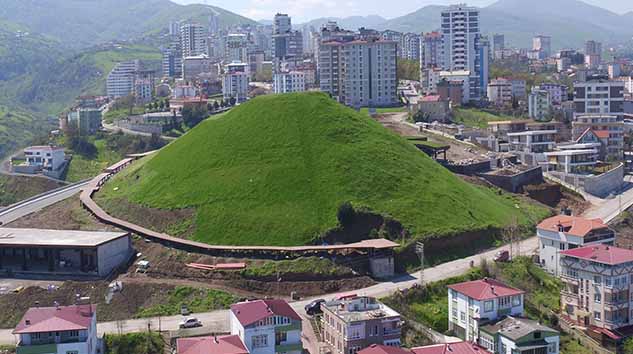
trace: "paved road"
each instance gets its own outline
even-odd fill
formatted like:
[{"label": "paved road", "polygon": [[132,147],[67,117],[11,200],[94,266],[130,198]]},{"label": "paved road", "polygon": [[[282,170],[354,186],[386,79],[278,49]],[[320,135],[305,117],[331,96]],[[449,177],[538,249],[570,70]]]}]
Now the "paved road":
[{"label": "paved road", "polygon": [[16,207],[10,207],[0,212],[0,221],[3,225],[9,223],[17,219],[42,209],[46,207],[68,198],[78,193],[88,182],[84,182],[70,187],[47,194],[22,204]]}]

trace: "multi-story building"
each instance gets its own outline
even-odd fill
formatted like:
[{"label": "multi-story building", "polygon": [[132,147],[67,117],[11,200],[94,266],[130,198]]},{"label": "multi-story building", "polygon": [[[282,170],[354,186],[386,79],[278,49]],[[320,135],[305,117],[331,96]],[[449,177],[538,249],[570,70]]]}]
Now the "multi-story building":
[{"label": "multi-story building", "polygon": [[550,95],[552,105],[560,105],[562,102],[567,101],[567,86],[559,84],[551,83],[544,83],[537,85],[538,89],[548,91]]},{"label": "multi-story building", "polygon": [[102,126],[102,113],[100,109],[92,108],[77,108],[68,113],[67,117],[67,121],[68,125],[76,129],[80,135],[91,135],[96,133]]},{"label": "multi-story building", "polygon": [[612,244],[615,240],[615,232],[608,227],[601,219],[587,219],[582,217],[562,215],[558,215],[544,220],[537,227],[537,236],[539,240],[539,257],[541,266],[547,271],[555,275],[560,275],[560,253],[563,251],[589,245],[604,244]]},{"label": "multi-story building", "polygon": [[461,91],[462,102],[457,102],[453,101],[454,104],[458,104],[467,103],[473,99],[471,95],[472,94],[471,85],[471,81],[472,76],[469,71],[441,71],[439,75],[439,80],[438,84],[436,84],[439,94],[442,95],[440,87],[441,85],[443,88],[443,82],[461,83]]},{"label": "multi-story building", "polygon": [[509,316],[495,323],[482,326],[480,329],[479,345],[493,353],[504,354],[517,354],[522,353],[529,354],[558,354],[560,349],[560,333],[553,329],[543,325],[536,321],[522,318],[513,317]]},{"label": "multi-story building", "polygon": [[631,310],[631,302],[633,266],[633,251],[608,245],[592,245],[584,247],[561,251],[560,267],[561,267],[560,277],[564,284],[564,288],[561,292],[561,311],[564,316],[584,327],[591,327],[595,333],[618,338],[619,336],[613,332],[620,328],[633,325],[633,314]]},{"label": "multi-story building", "polygon": [[550,171],[558,172],[566,174],[589,174],[593,172],[598,161],[599,151],[599,147],[593,144],[584,144],[571,143],[567,144],[557,144],[554,151],[544,153],[547,159],[545,170]]},{"label": "multi-story building", "polygon": [[275,15],[273,23],[273,34],[272,34],[274,46],[273,54],[274,60],[279,61],[288,58],[300,58],[303,54],[303,35],[301,31],[293,31],[292,28],[291,18],[286,14],[281,14],[279,13]]},{"label": "multi-story building", "polygon": [[32,146],[24,149],[24,153],[27,165],[36,167],[43,170],[50,171],[56,171],[65,165],[65,155],[64,148],[55,146],[44,145],[42,146]]},{"label": "multi-story building", "polygon": [[533,51],[538,52],[538,59],[543,59],[551,57],[551,37],[543,35],[538,35],[533,38]]},{"label": "multi-story building", "polygon": [[107,96],[114,98],[118,98],[127,96],[133,94],[134,84],[137,74],[140,69],[140,61],[136,60],[121,62],[115,65],[107,77],[106,86]]},{"label": "multi-story building", "polygon": [[606,160],[612,160],[619,161],[623,159],[624,143],[624,121],[620,116],[616,115],[594,114],[585,114],[575,116],[572,126],[572,133],[573,139],[578,139],[588,130],[594,131],[601,140],[604,140],[604,144],[602,147],[603,152],[600,157]]},{"label": "multi-story building", "polygon": [[602,47],[602,43],[592,40],[590,40],[585,43],[585,64],[588,68],[592,69],[596,69],[601,65]]},{"label": "multi-story building", "polygon": [[296,92],[302,92],[306,90],[305,76],[303,72],[295,71],[290,71],[288,72],[279,72],[274,74],[273,79],[273,89],[274,93],[278,94]]},{"label": "multi-story building", "polygon": [[511,78],[507,80],[509,80],[511,84],[512,90],[512,97],[518,100],[521,99],[525,99],[527,96],[527,84],[525,80]]},{"label": "multi-story building", "polygon": [[399,57],[403,59],[409,60],[413,60],[418,61],[420,57],[420,48],[421,38],[419,34],[413,33],[406,33],[402,35],[400,45],[398,48]]},{"label": "multi-story building", "polygon": [[[493,58],[496,59],[502,59],[503,57],[503,53],[505,49],[505,36],[502,34],[494,34],[493,36],[492,49]],[[496,54],[499,53],[499,55]]]},{"label": "multi-story building", "polygon": [[493,104],[497,106],[502,106],[511,105],[513,99],[512,88],[512,84],[509,79],[501,78],[496,78],[498,79],[491,80],[487,88],[487,96],[489,101]]},{"label": "multi-story building", "polygon": [[540,89],[538,86],[533,87],[529,96],[528,97],[528,111],[529,117],[539,121],[545,121],[551,119],[552,109],[551,97],[549,91]]},{"label": "multi-story building", "polygon": [[467,7],[463,5],[452,5],[447,9],[442,11],[441,18],[441,28],[443,40],[443,61],[442,66],[445,71],[468,71],[470,76],[468,82],[470,91],[467,96],[469,100],[479,100],[485,95],[488,82],[488,66],[487,68],[488,57],[484,58],[482,54],[487,55],[480,44],[481,35],[480,34],[479,9],[472,7]]},{"label": "multi-story building", "polygon": [[532,154],[541,154],[548,151],[552,151],[556,144],[557,130],[526,130],[526,131],[510,133],[507,134],[510,146],[509,151]]},{"label": "multi-story building", "polygon": [[248,62],[248,49],[249,43],[247,35],[242,33],[231,33],[227,35],[225,43],[226,47],[224,53],[224,61],[228,63],[237,61],[238,62]]},{"label": "multi-story building", "polygon": [[374,298],[364,296],[348,295],[320,304],[323,311],[322,322],[322,329],[324,341],[332,347],[332,353],[339,354],[355,353],[362,349],[374,344],[399,347],[401,332],[401,317],[397,312]]},{"label": "multi-story building", "polygon": [[437,93],[442,101],[449,101],[453,105],[461,105],[464,101],[464,82],[457,80],[451,81],[444,79],[437,82],[436,87]]},{"label": "multi-story building", "polygon": [[397,101],[397,78],[396,59],[397,42],[373,39],[366,40],[336,41],[322,42],[319,47],[319,60],[318,67],[321,90],[329,93],[340,102],[352,107],[385,106],[395,105]]},{"label": "multi-story building", "polygon": [[96,354],[102,351],[102,341],[97,337],[96,320],[96,305],[76,305],[72,306],[63,306],[30,308],[24,315],[12,333],[19,336],[16,354],[40,353],[51,353]]},{"label": "multi-story building", "polygon": [[458,337],[468,341],[478,343],[479,337],[479,330],[482,325],[495,321],[504,316],[523,316],[524,292],[506,285],[494,279],[484,278],[484,279],[449,285],[448,301],[449,309],[449,330],[453,331]]},{"label": "multi-story building", "polygon": [[207,31],[204,26],[196,23],[186,23],[181,26],[180,31],[181,48],[183,57],[197,56],[203,54],[208,54],[206,41],[207,37]]},{"label": "multi-story building", "polygon": [[231,334],[239,337],[251,354],[301,354],[303,350],[301,337],[302,327],[301,317],[283,300],[258,300],[236,303],[231,306],[230,319]]},{"label": "multi-story building", "polygon": [[619,116],[621,117],[623,113],[624,91],[624,82],[618,81],[611,81],[606,78],[594,77],[586,81],[574,83],[574,116],[588,114],[606,114]]},{"label": "multi-story building", "polygon": [[147,78],[137,77],[134,82],[134,87],[133,92],[135,99],[137,103],[144,104],[152,101],[154,96],[154,81]]},{"label": "multi-story building", "polygon": [[206,79],[212,79],[212,81],[218,80],[218,63],[211,59],[205,54],[200,54],[202,55],[186,57],[183,59],[182,72],[183,79],[187,82],[191,82],[195,80],[204,75]]},{"label": "multi-story building", "polygon": [[224,99],[229,99],[234,98],[238,103],[246,101],[248,98],[249,76],[247,63],[233,62],[225,66],[222,89]]},{"label": "multi-story building", "polygon": [[183,56],[180,42],[172,42],[167,48],[163,49],[162,54],[162,73],[163,77],[178,78],[182,77],[182,62]]},{"label": "multi-story building", "polygon": [[420,44],[420,69],[441,68],[443,61],[443,45],[442,34],[439,32],[430,32],[425,34],[421,37]]}]

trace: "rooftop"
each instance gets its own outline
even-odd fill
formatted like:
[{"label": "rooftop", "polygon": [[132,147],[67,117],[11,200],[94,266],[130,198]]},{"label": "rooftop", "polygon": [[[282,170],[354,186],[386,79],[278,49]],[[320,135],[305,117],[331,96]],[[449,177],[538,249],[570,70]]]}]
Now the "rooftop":
[{"label": "rooftop", "polygon": [[633,262],[633,250],[625,249],[601,244],[599,245],[593,245],[564,251],[560,251],[562,255],[609,265],[616,265],[624,263]]},{"label": "rooftop", "polygon": [[557,333],[556,330],[540,324],[539,322],[527,319],[511,317],[506,317],[506,318],[493,324],[482,326],[482,330],[491,334],[495,334],[498,333],[514,341],[515,341],[537,331],[544,332],[550,332]]},{"label": "rooftop", "polygon": [[475,344],[463,341],[465,342],[449,343],[436,344],[410,349],[415,354],[491,354],[490,352],[483,348]]},{"label": "rooftop", "polygon": [[[370,297],[351,295],[347,296],[343,296],[324,303],[322,305],[332,312],[338,317],[347,323],[363,321],[380,318],[399,317],[400,314],[386,305],[374,298]],[[357,309],[353,305],[354,303],[358,303],[359,307]],[[361,299],[365,299],[363,304]]]},{"label": "rooftop", "polygon": [[580,237],[584,237],[594,230],[604,229],[608,227],[601,218],[590,219],[574,216],[558,215],[544,220],[536,227],[539,229],[554,232],[563,232],[567,234]]},{"label": "rooftop", "polygon": [[177,354],[206,354],[210,353],[217,354],[249,354],[248,350],[244,345],[239,336],[235,335],[226,335],[228,336],[212,337],[177,338]]},{"label": "rooftop", "polygon": [[274,315],[301,321],[300,316],[293,310],[285,300],[277,299],[272,300],[259,300],[242,302],[231,305],[231,310],[241,324],[245,327]]},{"label": "rooftop", "polygon": [[363,349],[358,352],[358,354],[411,354],[411,352],[405,349],[397,347],[391,346],[373,344]]},{"label": "rooftop", "polygon": [[37,145],[35,146],[31,146],[24,149],[25,151],[28,150],[64,150],[64,148],[62,147],[46,145]]},{"label": "rooftop", "polygon": [[128,235],[128,232],[106,232],[84,231],[58,230],[34,229],[0,228],[0,245],[17,246],[40,246],[63,247],[94,247]]},{"label": "rooftop", "polygon": [[96,305],[74,305],[70,306],[47,307],[35,308],[30,308],[22,318],[13,332],[13,334],[19,334],[60,331],[83,330],[90,328],[93,314],[96,310]]},{"label": "rooftop", "polygon": [[448,288],[458,292],[476,300],[486,300],[509,296],[519,295],[524,294],[524,291],[514,288],[494,279],[488,278],[484,278],[484,279],[472,281],[449,285]]}]

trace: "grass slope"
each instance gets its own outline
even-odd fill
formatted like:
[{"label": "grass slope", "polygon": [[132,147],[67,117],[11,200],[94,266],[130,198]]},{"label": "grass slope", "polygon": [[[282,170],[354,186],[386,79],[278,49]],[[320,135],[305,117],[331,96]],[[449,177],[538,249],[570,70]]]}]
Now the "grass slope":
[{"label": "grass slope", "polygon": [[536,215],[527,215],[513,198],[500,196],[491,190],[474,186],[464,182],[420,152],[406,140],[389,131],[363,113],[358,113],[337,103],[320,93],[261,96],[236,108],[219,119],[207,120],[157,154],[125,170],[102,189],[99,198],[104,204],[111,205],[122,199],[154,208],[171,209],[194,207],[197,211],[195,239],[214,244],[249,244],[294,245],[313,242],[325,231],[337,225],[336,209],[345,201],[391,216],[400,221],[415,235],[435,235],[504,225],[514,218],[520,223],[527,223],[544,211],[531,209]]},{"label": "grass slope", "polygon": [[484,111],[478,109],[468,108],[455,108],[453,115],[453,121],[464,125],[470,127],[485,129],[488,127],[488,122],[501,121],[520,119],[516,117],[505,115],[497,115]]}]

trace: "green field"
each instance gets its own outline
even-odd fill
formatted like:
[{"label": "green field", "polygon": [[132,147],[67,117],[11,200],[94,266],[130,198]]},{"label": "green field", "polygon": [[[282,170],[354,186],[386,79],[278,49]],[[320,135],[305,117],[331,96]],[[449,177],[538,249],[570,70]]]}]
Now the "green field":
[{"label": "green field", "polygon": [[97,148],[98,152],[96,156],[92,157],[87,157],[80,154],[73,154],[73,157],[67,171],[66,180],[70,182],[75,182],[94,177],[103,171],[103,169],[122,159],[121,154],[108,148],[105,139],[91,139],[91,141]]},{"label": "green field", "polygon": [[[237,107],[219,118],[205,121],[155,155],[140,161],[115,177],[103,188],[97,199],[105,206],[120,205],[119,201],[126,200],[139,205],[163,209],[195,208],[197,212],[193,239],[213,244],[299,245],[317,241],[324,232],[337,226],[337,209],[348,200],[356,207],[363,207],[399,220],[415,236],[439,235],[504,226],[513,220],[525,226],[548,214],[544,208],[525,205],[514,197],[502,195],[491,189],[471,185],[458,178],[418,150],[409,142],[386,129],[366,115],[340,105],[321,93],[261,96]],[[110,211],[125,218],[126,210],[120,209]]]},{"label": "green field", "polygon": [[135,317],[139,318],[143,318],[161,316],[171,316],[180,314],[182,305],[186,306],[191,313],[198,313],[221,309],[228,309],[230,305],[239,300],[235,296],[223,291],[211,289],[200,289],[184,286],[179,286],[169,292],[166,302],[149,307],[141,308]]},{"label": "green field", "polygon": [[516,117],[505,115],[498,115],[483,111],[478,109],[468,108],[455,108],[453,112],[453,121],[456,123],[462,124],[468,127],[479,128],[487,128],[488,122],[499,121],[506,121],[508,120],[521,119]]}]

